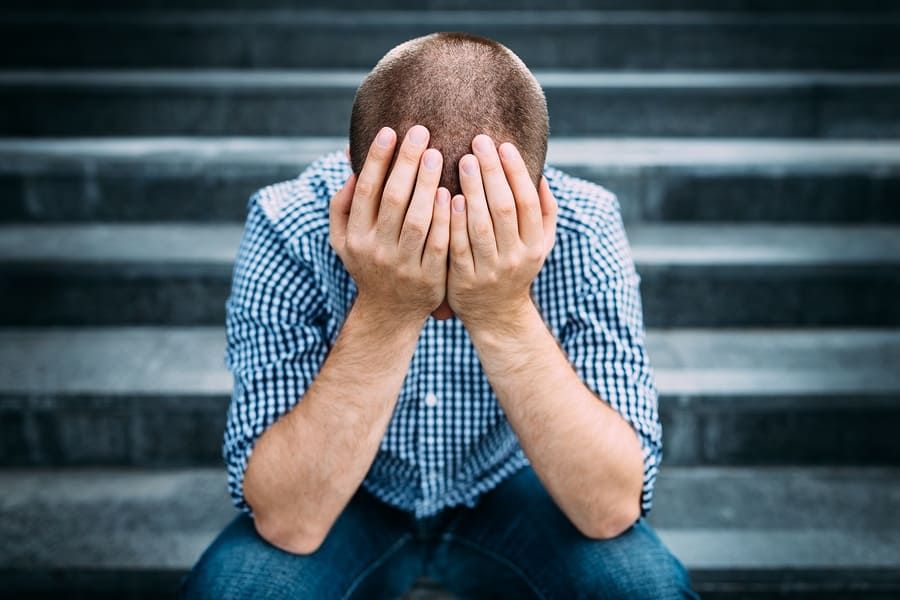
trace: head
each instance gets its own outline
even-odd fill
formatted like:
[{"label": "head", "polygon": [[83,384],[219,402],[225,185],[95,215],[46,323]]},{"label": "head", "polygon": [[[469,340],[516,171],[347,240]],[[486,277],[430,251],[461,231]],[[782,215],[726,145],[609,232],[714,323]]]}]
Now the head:
[{"label": "head", "polygon": [[[413,124],[422,124],[431,132],[429,145],[443,154],[443,170],[440,184],[448,189],[451,195],[462,193],[459,179],[458,164],[461,157],[472,152],[471,141],[478,133],[486,133],[498,145],[509,140],[519,150],[537,187],[546,157],[549,128],[546,100],[542,88],[521,59],[505,46],[491,39],[460,32],[439,32],[413,39],[396,46],[380,59],[358,88],[351,112],[349,150],[352,169],[358,176],[365,161],[368,149],[378,131],[384,126],[392,127],[401,139]],[[438,319],[446,319],[453,315],[446,300],[431,314]]]}]

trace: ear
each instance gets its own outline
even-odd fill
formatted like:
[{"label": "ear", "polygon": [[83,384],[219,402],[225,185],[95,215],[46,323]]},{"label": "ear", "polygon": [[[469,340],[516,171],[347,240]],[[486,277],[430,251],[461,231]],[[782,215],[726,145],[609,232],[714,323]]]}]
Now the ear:
[{"label": "ear", "polygon": [[345,154],[349,162],[350,158],[350,146],[348,143],[345,147]]}]

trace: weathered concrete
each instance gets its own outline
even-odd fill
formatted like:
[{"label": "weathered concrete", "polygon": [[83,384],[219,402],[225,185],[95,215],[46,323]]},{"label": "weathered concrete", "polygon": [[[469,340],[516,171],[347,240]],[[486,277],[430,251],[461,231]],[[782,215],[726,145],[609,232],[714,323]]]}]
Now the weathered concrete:
[{"label": "weathered concrete", "polygon": [[779,70],[828,69],[890,69],[900,66],[900,17],[885,9],[869,14],[808,12],[800,13],[707,12],[552,10],[537,11],[521,10],[487,11],[470,11],[385,10],[285,11],[134,12],[128,11],[12,14],[0,19],[0,65],[7,67],[74,68],[80,67],[207,68],[369,68],[390,48],[408,39],[436,31],[467,31],[499,40],[518,53],[531,68],[618,69],[768,69]]},{"label": "weathered concrete", "polygon": [[[900,461],[900,443],[894,433],[900,425],[900,371],[900,334],[895,330],[649,330],[647,343],[660,395],[660,409],[664,430],[664,458],[668,464],[694,465],[729,464],[825,464],[890,465]],[[0,330],[0,465],[221,465],[221,442],[232,379],[224,366],[225,335],[221,328],[77,328]]]},{"label": "weathered concrete", "polygon": [[[900,236],[895,226],[749,226],[633,225],[627,229],[642,282],[645,320],[649,326],[710,326],[845,325],[894,326],[900,324],[900,268]],[[221,324],[230,283],[232,262],[241,235],[240,225],[198,224],[96,225],[0,225],[0,286],[17,292],[0,297],[0,321],[3,325],[102,324]]]},{"label": "weathered concrete", "polygon": [[[744,578],[743,585],[773,592],[799,582],[823,591],[851,588],[862,570],[867,572],[886,589],[900,590],[895,567],[900,558],[900,523],[895,516],[895,507],[900,498],[900,472],[896,469],[792,468],[664,469],[660,474],[650,520],[664,541],[689,568],[699,590],[715,590],[725,577]],[[227,499],[222,469],[199,470],[127,471],[89,469],[85,470],[6,470],[0,473],[0,532],[6,542],[0,550],[0,580],[26,587],[51,571],[74,579],[80,573],[110,574],[171,573],[169,585],[195,561],[204,547],[235,513]]]},{"label": "weathered concrete", "polygon": [[[234,135],[245,136],[346,135],[353,98],[365,71],[184,71],[76,71],[72,72],[10,71],[0,73],[0,134],[7,136]],[[893,73],[617,73],[611,72],[535,71],[547,97],[552,133],[558,135],[844,138],[892,138],[900,135],[900,75]]]},{"label": "weathered concrete", "polygon": [[[894,141],[705,139],[571,138],[552,136],[548,152],[548,163],[572,174],[598,182],[616,193],[626,222],[690,221],[900,223],[900,144]],[[293,178],[320,155],[341,149],[346,142],[340,138],[145,138],[0,139],[0,190],[5,200],[0,212],[0,220],[10,222],[85,221],[243,221],[247,200],[254,190],[270,183]]]}]

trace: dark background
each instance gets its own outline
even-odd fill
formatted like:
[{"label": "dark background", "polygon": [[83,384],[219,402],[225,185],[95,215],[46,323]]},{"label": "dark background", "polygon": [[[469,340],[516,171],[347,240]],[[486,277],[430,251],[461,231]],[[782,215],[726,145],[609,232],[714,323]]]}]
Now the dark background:
[{"label": "dark background", "polygon": [[[227,498],[220,446],[231,381],[224,367],[224,302],[249,193],[265,184],[294,177],[315,157],[345,145],[350,105],[361,76],[394,44],[431,31],[463,30],[495,38],[516,51],[536,74],[548,96],[551,131],[549,163],[617,192],[642,284],[648,347],[659,387],[666,445],[650,521],[687,566],[704,597],[895,597],[900,594],[900,8],[897,1],[565,0],[558,2],[442,1],[142,0],[7,0],[0,16],[0,597],[169,597],[179,578],[234,512]],[[426,580],[412,596],[443,597]]]}]

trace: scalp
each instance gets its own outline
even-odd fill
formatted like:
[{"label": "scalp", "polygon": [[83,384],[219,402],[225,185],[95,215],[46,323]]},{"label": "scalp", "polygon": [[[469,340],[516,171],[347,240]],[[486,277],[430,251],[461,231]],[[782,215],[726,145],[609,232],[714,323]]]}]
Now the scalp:
[{"label": "scalp", "polygon": [[519,57],[503,45],[491,39],[459,32],[439,32],[410,40],[391,49],[375,66],[363,81],[357,91],[351,113],[350,134],[350,157],[354,172],[360,173],[370,144],[381,127],[389,126],[396,130],[400,141],[411,126],[418,123],[428,128],[431,134],[429,146],[440,150],[444,158],[441,182],[453,194],[461,192],[458,173],[458,159],[471,151],[471,139],[479,133],[488,133],[498,145],[506,141],[514,143],[519,149],[537,186],[546,156],[549,128],[546,101],[540,85]]}]

